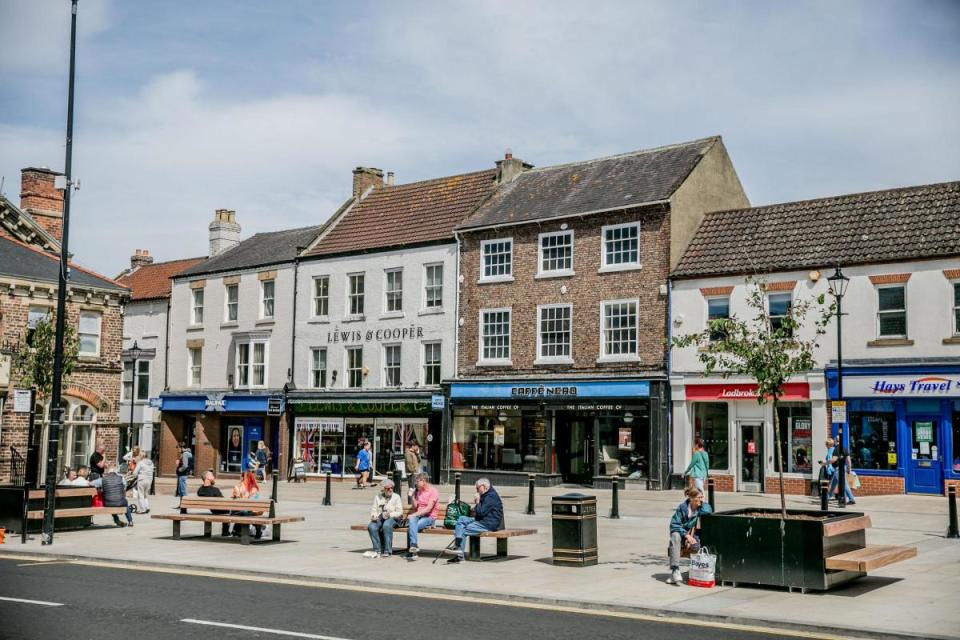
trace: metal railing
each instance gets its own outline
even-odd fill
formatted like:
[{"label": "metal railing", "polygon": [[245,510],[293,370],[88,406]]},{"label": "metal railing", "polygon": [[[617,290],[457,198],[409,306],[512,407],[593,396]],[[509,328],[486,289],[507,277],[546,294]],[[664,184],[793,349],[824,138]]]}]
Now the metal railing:
[{"label": "metal railing", "polygon": [[26,480],[26,460],[19,452],[16,448],[10,445],[10,456],[11,460],[10,465],[11,470],[10,474],[12,486],[21,487],[25,486]]}]

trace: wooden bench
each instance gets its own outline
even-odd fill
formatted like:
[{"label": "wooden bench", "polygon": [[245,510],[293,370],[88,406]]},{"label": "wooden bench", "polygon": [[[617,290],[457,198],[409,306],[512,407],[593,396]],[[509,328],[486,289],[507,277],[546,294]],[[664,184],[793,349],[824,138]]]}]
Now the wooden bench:
[{"label": "wooden bench", "polygon": [[[508,540],[513,537],[532,535],[538,534],[537,529],[502,528],[496,531],[490,531],[468,536],[469,548],[467,559],[475,561],[481,560],[480,543],[480,538],[491,538],[496,539],[496,557],[508,557]],[[419,532],[420,535],[446,535],[452,539],[454,531],[446,528],[442,525],[446,515],[446,505],[441,505],[438,516],[433,525]],[[349,528],[353,531],[368,531],[368,525],[353,525]],[[394,533],[404,533],[408,532],[408,527],[396,527]],[[404,510],[405,517],[413,510],[408,506]]]},{"label": "wooden bench", "polygon": [[[916,547],[885,545],[865,545],[858,548],[847,550],[826,557],[824,561],[826,570],[856,572],[864,575],[871,571],[904,560],[918,556]],[[824,537],[829,538],[842,536],[846,534],[859,532],[873,526],[869,515],[863,515],[857,517],[824,524]]]},{"label": "wooden bench", "polygon": [[[153,514],[151,518],[173,521],[173,539],[181,539],[181,522],[204,522],[204,537],[208,538],[212,536],[212,524],[216,523],[240,525],[240,542],[244,545],[250,544],[249,526],[272,526],[272,541],[280,541],[281,525],[287,523],[305,521],[303,516],[276,516],[275,501],[270,499],[262,500],[207,497],[181,497],[179,508],[178,514]],[[209,512],[207,513],[187,513],[191,510]],[[219,510],[225,513],[208,513]],[[237,512],[243,512],[250,515],[241,515]]]},{"label": "wooden bench", "polygon": [[[74,503],[85,502],[92,506],[93,498],[98,493],[95,487],[58,487],[55,491],[55,500],[54,519],[58,519],[91,517],[97,515],[107,514],[114,515],[125,515],[127,507],[55,506],[61,503]],[[31,502],[44,500],[46,493],[44,489],[29,490],[28,498]],[[42,520],[44,516],[43,508],[38,509],[27,509],[27,520]]]}]

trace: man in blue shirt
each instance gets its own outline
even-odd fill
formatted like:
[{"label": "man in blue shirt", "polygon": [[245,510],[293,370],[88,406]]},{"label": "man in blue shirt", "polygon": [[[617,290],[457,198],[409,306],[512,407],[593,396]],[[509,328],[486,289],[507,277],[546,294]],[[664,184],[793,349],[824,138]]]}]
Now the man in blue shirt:
[{"label": "man in blue shirt", "polygon": [[503,520],[503,504],[501,498],[492,487],[489,480],[484,477],[477,481],[475,486],[477,493],[474,500],[475,505],[474,510],[475,517],[461,516],[458,520],[455,527],[455,534],[458,550],[457,555],[446,562],[453,564],[464,561],[465,550],[468,536],[499,529]]}]

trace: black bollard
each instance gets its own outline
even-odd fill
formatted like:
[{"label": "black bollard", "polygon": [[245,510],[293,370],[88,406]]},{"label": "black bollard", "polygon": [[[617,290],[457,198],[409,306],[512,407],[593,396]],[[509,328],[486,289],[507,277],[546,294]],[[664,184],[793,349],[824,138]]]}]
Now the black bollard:
[{"label": "black bollard", "polygon": [[279,472],[275,470],[272,473],[272,483],[271,500],[269,517],[273,518],[276,517],[275,507],[278,497],[278,488]]},{"label": "black bollard", "polygon": [[528,496],[528,505],[525,514],[528,515],[535,515],[534,503],[535,499],[535,484],[536,478],[535,474],[528,474],[529,491]]},{"label": "black bollard", "polygon": [[820,507],[821,511],[828,511],[828,502],[829,498],[828,494],[829,488],[829,481],[823,480],[820,483]]},{"label": "black bollard", "polygon": [[947,488],[948,508],[948,523],[947,538],[960,538],[960,526],[958,526],[957,493],[957,485],[952,485]]},{"label": "black bollard", "polygon": [[714,512],[716,511],[715,492],[715,479],[707,477],[707,484],[708,502],[711,508]]},{"label": "black bollard", "polygon": [[620,481],[618,477],[613,478],[612,493],[612,506],[610,514],[610,519],[619,519],[619,487]]},{"label": "black bollard", "polygon": [[461,473],[456,471],[455,476],[455,501],[460,503],[461,499]]},{"label": "black bollard", "polygon": [[392,473],[392,479],[394,483],[394,491],[396,495],[401,495],[402,487],[402,472],[398,469],[395,468]]},{"label": "black bollard", "polygon": [[322,503],[322,506],[332,506],[331,493],[331,473],[329,470],[326,474],[326,479],[325,496]]}]

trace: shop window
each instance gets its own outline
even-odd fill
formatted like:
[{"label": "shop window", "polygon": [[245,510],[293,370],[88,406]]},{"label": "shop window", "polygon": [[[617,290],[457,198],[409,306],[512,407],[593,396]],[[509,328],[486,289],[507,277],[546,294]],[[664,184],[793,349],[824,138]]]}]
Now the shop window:
[{"label": "shop window", "polygon": [[848,405],[848,418],[851,459],[854,469],[871,470],[896,470],[898,453],[896,442],[896,415],[893,402],[886,400],[851,400]]},{"label": "shop window", "polygon": [[439,385],[441,380],[441,342],[434,342],[432,343],[424,343],[423,383],[426,385]]},{"label": "shop window", "polygon": [[693,403],[694,437],[703,438],[704,448],[708,455],[711,470],[725,471],[729,469],[729,427],[728,404],[723,402],[713,403]]},{"label": "shop window", "polygon": [[481,310],[481,320],[480,361],[509,363],[511,355],[511,309],[506,309]]},{"label": "shop window", "polygon": [[960,474],[960,400],[953,401],[952,422],[952,459],[950,467],[954,474]]},{"label": "shop window", "polygon": [[319,472],[319,457],[321,434],[320,420],[305,418],[295,418],[293,458],[304,463],[305,472],[311,474]]},{"label": "shop window", "polygon": [[599,420],[598,446],[599,464],[599,474],[605,476],[617,476],[635,479],[648,476],[649,428],[649,413],[644,409],[633,409],[616,416],[602,416]]},{"label": "shop window", "polygon": [[329,315],[329,276],[319,276],[314,279],[314,290],[313,313],[314,317],[325,317]]},{"label": "shop window", "polygon": [[345,418],[345,427],[344,472],[351,473],[356,467],[358,454],[365,442],[371,442],[371,462],[374,468],[374,473],[386,473],[390,469],[377,466],[375,439],[374,418],[361,417],[359,418]]},{"label": "shop window", "polygon": [[385,272],[385,313],[402,312],[403,278],[403,273],[402,269],[393,269]]},{"label": "shop window", "polygon": [[634,268],[640,268],[639,241],[640,222],[606,226],[602,228],[603,241],[601,270],[614,270]]},{"label": "shop window", "polygon": [[772,331],[782,331],[785,337],[792,337],[792,329],[784,327],[784,322],[790,315],[792,303],[792,293],[776,293],[768,295],[768,305],[770,322]]},{"label": "shop window", "polygon": [[384,346],[384,386],[391,387],[397,387],[401,386],[401,345],[388,345]]},{"label": "shop window", "polygon": [[358,316],[364,314],[364,298],[365,276],[362,274],[352,274],[348,275],[348,305],[349,315]]},{"label": "shop window", "polygon": [[546,428],[547,420],[544,416],[534,412],[498,411],[491,409],[469,410],[457,409],[454,414],[451,468],[542,473],[545,468]]},{"label": "shop window", "polygon": [[888,338],[895,337],[906,337],[907,333],[905,302],[905,288],[902,284],[897,286],[886,286],[877,288],[878,302],[878,332],[880,337]]},{"label": "shop window", "polygon": [[133,373],[133,361],[124,361],[123,382],[121,393],[121,401],[130,401],[134,386],[136,384],[136,401],[144,401],[148,399],[149,393],[150,362],[147,360],[138,360],[136,376]]},{"label": "shop window", "polygon": [[442,307],[443,291],[443,264],[431,264],[424,267],[425,271],[424,306],[428,309],[438,309]]},{"label": "shop window", "polygon": [[224,320],[227,322],[236,322],[238,319],[238,308],[239,286],[238,284],[229,284],[225,286],[225,316]]},{"label": "shop window", "polygon": [[192,289],[191,325],[200,325],[203,323],[204,311],[204,288]]},{"label": "shop window", "polygon": [[707,299],[708,311],[708,328],[710,332],[710,341],[713,342],[723,340],[727,337],[727,333],[725,329],[713,326],[714,321],[729,320],[729,297],[715,297]]},{"label": "shop window", "polygon": [[225,423],[221,423],[227,435],[221,434],[222,442],[226,443],[221,448],[222,464],[222,471],[234,473],[239,473],[243,471],[243,444],[242,440],[243,426],[239,425],[228,425]]},{"label": "shop window", "polygon": [[[780,427],[780,443],[782,459],[785,463],[785,472],[809,474],[813,469],[812,415],[810,403],[798,403],[782,402],[777,404],[777,409]],[[780,467],[775,455],[774,464],[775,471],[779,472]]]},{"label": "shop window", "polygon": [[494,240],[486,240],[481,242],[482,268],[481,281],[512,280],[512,238],[506,238]]},{"label": "shop window", "polygon": [[349,347],[346,349],[348,386],[352,388],[358,388],[362,387],[363,377],[363,349],[361,345],[356,347]]},{"label": "shop window", "polygon": [[539,308],[538,359],[545,361],[571,361],[571,349],[572,305],[547,305]]},{"label": "shop window", "polygon": [[91,312],[84,311],[80,312],[78,337],[79,345],[79,355],[84,356],[98,356],[100,352],[101,320],[101,314],[97,312]]},{"label": "shop window", "polygon": [[311,351],[311,380],[313,388],[325,388],[327,379],[327,348],[313,348]]},{"label": "shop window", "polygon": [[550,275],[567,275],[573,273],[573,244],[574,234],[572,230],[539,234],[539,275],[543,276]]},{"label": "shop window", "polygon": [[609,359],[636,359],[637,352],[638,316],[637,312],[638,304],[636,300],[619,300],[615,301],[603,301],[602,306],[602,348],[601,357]]},{"label": "shop window", "polygon": [[261,319],[273,319],[275,310],[274,306],[275,296],[275,281],[271,279],[261,281]]}]

